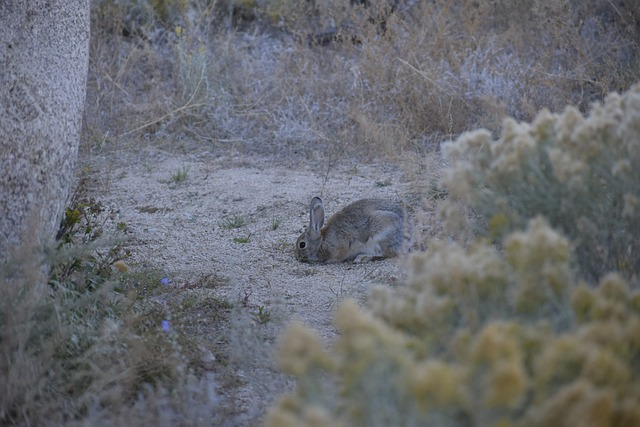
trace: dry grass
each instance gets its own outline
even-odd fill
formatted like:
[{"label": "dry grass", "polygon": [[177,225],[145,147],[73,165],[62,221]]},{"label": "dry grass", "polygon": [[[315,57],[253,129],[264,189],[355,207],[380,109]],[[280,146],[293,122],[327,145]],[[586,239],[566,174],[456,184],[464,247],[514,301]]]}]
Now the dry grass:
[{"label": "dry grass", "polygon": [[628,89],[640,70],[638,55],[638,14],[633,7],[608,1],[576,2],[533,2],[525,6],[502,2],[398,2],[392,14],[384,1],[371,1],[370,7],[350,6],[347,0],[320,2],[263,1],[191,2],[160,1],[132,4],[95,0],[87,126],[94,142],[133,144],[142,137],[161,143],[195,143],[296,159],[312,160],[349,153],[368,159],[396,158],[402,152],[415,153],[481,125],[496,132],[504,115],[529,121],[542,106],[558,112],[568,103],[585,111],[592,101],[601,99],[610,92]]}]

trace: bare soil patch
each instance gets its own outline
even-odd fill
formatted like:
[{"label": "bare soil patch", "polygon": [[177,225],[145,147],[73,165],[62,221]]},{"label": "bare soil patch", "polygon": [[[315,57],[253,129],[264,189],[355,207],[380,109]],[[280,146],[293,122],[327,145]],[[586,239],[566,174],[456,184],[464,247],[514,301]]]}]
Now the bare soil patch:
[{"label": "bare soil patch", "polygon": [[[217,157],[210,153],[180,154],[151,149],[137,154],[123,153],[92,157],[93,176],[98,178],[93,193],[106,206],[118,212],[112,220],[125,223],[131,237],[129,263],[132,269],[151,269],[160,271],[174,291],[163,294],[163,298],[178,298],[191,302],[194,309],[168,315],[184,317],[171,321],[185,325],[181,331],[195,341],[201,368],[212,373],[220,399],[217,425],[260,425],[267,407],[283,392],[293,388],[291,381],[279,372],[272,358],[278,335],[290,319],[298,319],[315,329],[329,345],[336,332],[332,323],[333,313],[339,301],[348,296],[363,302],[373,285],[393,286],[401,280],[404,257],[362,264],[308,265],[295,260],[293,245],[307,224],[309,200],[316,195],[322,195],[329,216],[352,201],[366,197],[379,197],[406,202],[409,186],[398,166],[347,164],[319,171],[307,165],[272,164],[264,160],[229,156]],[[229,301],[233,306],[225,317],[216,315],[207,301]]]}]

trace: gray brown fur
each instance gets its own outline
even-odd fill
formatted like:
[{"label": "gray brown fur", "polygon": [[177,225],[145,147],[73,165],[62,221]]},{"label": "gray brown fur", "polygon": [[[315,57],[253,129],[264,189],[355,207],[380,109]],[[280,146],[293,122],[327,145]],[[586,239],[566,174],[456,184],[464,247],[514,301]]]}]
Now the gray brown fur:
[{"label": "gray brown fur", "polygon": [[395,256],[402,252],[405,240],[406,216],[405,209],[399,204],[392,201],[380,199],[363,199],[352,203],[334,215],[324,224],[324,207],[321,198],[315,197],[311,201],[309,226],[296,242],[296,258],[301,261],[306,262],[330,263],[347,261],[362,262]]}]

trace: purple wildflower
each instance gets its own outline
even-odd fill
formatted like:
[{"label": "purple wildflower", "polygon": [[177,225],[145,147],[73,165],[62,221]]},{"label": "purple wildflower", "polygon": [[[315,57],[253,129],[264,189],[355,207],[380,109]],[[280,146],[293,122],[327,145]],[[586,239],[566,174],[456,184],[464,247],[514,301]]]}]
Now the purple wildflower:
[{"label": "purple wildflower", "polygon": [[169,320],[162,320],[162,330],[165,332],[169,332],[170,330],[170,324]]}]

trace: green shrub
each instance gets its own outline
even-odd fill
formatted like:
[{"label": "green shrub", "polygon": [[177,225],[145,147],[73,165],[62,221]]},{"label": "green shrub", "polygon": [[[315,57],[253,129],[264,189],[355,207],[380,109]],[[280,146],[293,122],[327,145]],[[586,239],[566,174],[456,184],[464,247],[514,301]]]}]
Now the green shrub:
[{"label": "green shrub", "polygon": [[[0,265],[0,425],[6,426],[113,425],[187,425],[210,425],[216,400],[213,378],[196,378],[189,369],[198,353],[183,348],[184,336],[167,320],[175,307],[167,307],[137,296],[146,292],[156,295],[168,287],[159,285],[159,278],[124,273],[129,269],[119,257],[126,254],[120,242],[110,246],[104,235],[112,236],[114,230],[106,230],[108,213],[97,201],[74,198],[72,206],[67,209],[60,228],[57,247],[44,252],[36,245],[27,243],[16,249],[14,258]],[[119,231],[126,230],[126,225],[114,224]]]},{"label": "green shrub", "polygon": [[107,279],[104,271],[96,271],[101,267],[86,260],[93,255],[67,257],[56,251],[57,259],[52,262],[58,278],[46,285],[41,274],[52,261],[46,257],[38,257],[38,247],[20,252],[17,263],[8,263],[0,267],[0,349],[2,353],[0,368],[0,423],[4,425],[60,425],[75,419],[92,406],[108,406],[120,403],[130,398],[140,380],[133,372],[141,366],[135,362],[129,346],[136,339],[123,325],[122,319],[118,319],[123,307],[123,297],[113,292],[115,282]]},{"label": "green shrub", "polygon": [[339,337],[328,352],[324,350],[319,336],[299,324],[292,324],[281,338],[278,360],[282,368],[297,379],[297,389],[269,410],[266,426],[468,426],[631,426],[640,424],[640,366],[640,292],[631,290],[619,275],[606,275],[596,287],[589,287],[573,278],[570,267],[570,243],[540,218],[531,221],[527,230],[506,236],[503,253],[486,243],[474,243],[468,250],[454,244],[434,244],[427,253],[415,255],[408,285],[396,291],[380,287],[373,291],[369,311],[362,311],[354,301],[346,300],[335,314]]},{"label": "green shrub", "polygon": [[506,120],[500,138],[494,139],[486,129],[471,132],[444,146],[445,156],[452,164],[443,181],[451,196],[445,211],[450,220],[454,220],[460,203],[470,206],[482,219],[471,223],[475,230],[493,238],[498,238],[508,232],[523,228],[531,218],[542,214],[554,228],[560,231],[573,242],[581,273],[590,280],[595,280],[607,271],[616,270],[635,281],[640,270],[640,156],[640,84],[622,95],[611,94],[603,104],[596,104],[585,119],[575,108],[569,107],[560,115],[542,111],[531,124]]}]

